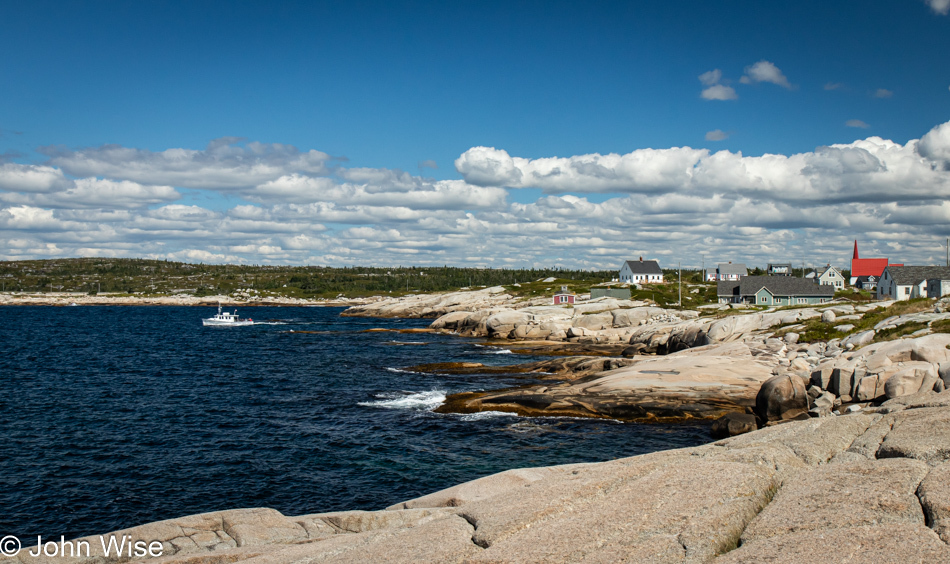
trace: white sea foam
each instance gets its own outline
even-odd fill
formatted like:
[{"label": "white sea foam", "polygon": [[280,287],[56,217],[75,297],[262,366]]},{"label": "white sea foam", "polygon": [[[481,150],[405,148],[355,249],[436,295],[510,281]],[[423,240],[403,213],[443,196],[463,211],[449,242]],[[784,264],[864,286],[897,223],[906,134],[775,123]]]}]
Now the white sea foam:
[{"label": "white sea foam", "polygon": [[419,372],[408,370],[391,367],[386,367],[386,370],[394,373],[407,374],[421,374],[423,373]]},{"label": "white sea foam", "polygon": [[507,349],[497,347],[489,346],[482,346],[476,345],[477,347],[484,348],[483,354],[512,354],[512,351]]},{"label": "white sea foam", "polygon": [[517,418],[518,414],[498,411],[485,411],[483,412],[479,412],[462,415],[458,418],[462,421],[476,421],[504,417],[512,417]]},{"label": "white sea foam", "polygon": [[432,390],[421,392],[394,392],[379,394],[376,395],[378,401],[366,402],[361,402],[357,405],[368,407],[376,407],[390,409],[400,409],[423,410],[430,411],[443,403],[446,397],[445,391],[437,390]]}]

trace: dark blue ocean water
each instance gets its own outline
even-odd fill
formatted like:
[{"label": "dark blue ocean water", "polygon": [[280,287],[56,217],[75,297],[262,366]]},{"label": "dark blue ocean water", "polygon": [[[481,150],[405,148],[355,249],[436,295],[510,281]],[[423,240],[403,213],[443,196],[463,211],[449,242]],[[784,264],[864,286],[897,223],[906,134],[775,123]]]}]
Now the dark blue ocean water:
[{"label": "dark blue ocean water", "polygon": [[243,308],[239,313],[270,324],[230,328],[201,327],[200,319],[214,314],[214,308],[174,307],[1,307],[0,322],[0,535],[70,537],[101,533],[158,520],[223,509],[266,506],[291,515],[346,509],[378,509],[461,482],[511,468],[605,460],[708,442],[708,427],[621,424],[612,421],[518,417],[498,414],[441,415],[430,412],[449,393],[530,383],[524,376],[423,374],[401,371],[404,367],[427,362],[470,361],[501,365],[541,358],[506,354],[504,349],[479,346],[478,341],[441,335],[362,331],[366,329],[425,327],[430,321],[339,318],[340,308]]}]

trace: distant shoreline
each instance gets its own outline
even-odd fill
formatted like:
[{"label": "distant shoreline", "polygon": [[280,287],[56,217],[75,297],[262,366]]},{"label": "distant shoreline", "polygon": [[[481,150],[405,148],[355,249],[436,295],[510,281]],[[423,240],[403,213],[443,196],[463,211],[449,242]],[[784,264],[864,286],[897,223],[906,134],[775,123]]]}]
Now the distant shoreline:
[{"label": "distant shoreline", "polygon": [[342,307],[367,304],[380,299],[379,297],[306,300],[298,298],[282,298],[270,297],[245,300],[240,298],[217,295],[199,297],[187,295],[177,296],[142,296],[122,294],[91,295],[80,293],[7,293],[0,293],[0,306],[40,306],[67,307],[74,304],[78,306],[189,306],[214,307],[219,304],[225,307],[307,306]]}]

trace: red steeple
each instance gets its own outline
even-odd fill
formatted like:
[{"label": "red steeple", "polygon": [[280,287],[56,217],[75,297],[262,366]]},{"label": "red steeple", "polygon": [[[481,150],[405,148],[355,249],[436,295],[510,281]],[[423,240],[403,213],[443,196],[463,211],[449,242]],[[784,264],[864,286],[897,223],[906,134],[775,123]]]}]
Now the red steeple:
[{"label": "red steeple", "polygon": [[859,257],[857,241],[855,240],[854,244],[853,259],[859,259]]}]

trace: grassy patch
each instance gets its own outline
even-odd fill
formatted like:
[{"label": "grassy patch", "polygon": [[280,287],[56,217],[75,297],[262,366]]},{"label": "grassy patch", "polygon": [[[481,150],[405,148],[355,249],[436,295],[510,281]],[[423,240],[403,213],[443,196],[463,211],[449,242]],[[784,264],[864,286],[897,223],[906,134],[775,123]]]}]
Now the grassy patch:
[{"label": "grassy patch", "polygon": [[[840,338],[871,329],[880,322],[888,318],[900,315],[930,311],[933,306],[933,300],[921,298],[911,300],[896,302],[888,307],[879,307],[865,313],[860,320],[837,321],[832,323],[823,323],[819,317],[800,322],[795,325],[804,325],[804,329],[795,330],[799,335],[799,342],[810,343]],[[907,323],[891,330],[879,331],[875,336],[874,342],[892,340],[924,328],[927,324],[917,323]],[[855,326],[848,331],[837,331],[834,325],[850,324]],[[791,331],[789,328],[780,329],[774,333],[776,337],[780,337]],[[946,323],[946,332],[950,332],[950,323]]]},{"label": "grassy patch", "polygon": [[927,324],[922,322],[909,322],[893,328],[879,330],[875,335],[873,342],[880,342],[894,340],[903,336],[911,334],[922,329],[927,328]]},{"label": "grassy patch", "polygon": [[[633,300],[650,300],[662,307],[676,305],[679,301],[679,284],[675,279],[668,283],[660,284],[642,285],[640,290],[632,289],[631,293]],[[703,304],[714,303],[718,300],[716,284],[688,284],[684,278],[682,290],[682,308],[691,309]],[[697,293],[691,293],[696,289],[701,290]]]}]

